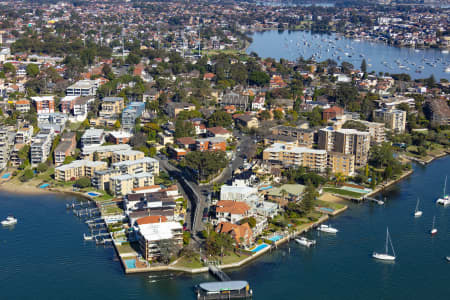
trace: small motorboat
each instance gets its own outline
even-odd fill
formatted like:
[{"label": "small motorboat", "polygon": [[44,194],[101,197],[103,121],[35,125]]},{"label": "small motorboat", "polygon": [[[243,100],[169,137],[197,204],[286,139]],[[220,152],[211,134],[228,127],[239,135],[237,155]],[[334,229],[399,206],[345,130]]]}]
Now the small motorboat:
[{"label": "small motorboat", "polygon": [[430,233],[433,237],[433,235],[437,234],[438,231],[436,227],[435,229],[435,215],[433,218],[433,223],[431,231],[430,229]]},{"label": "small motorboat", "polygon": [[450,262],[450,256],[446,256],[446,260]]},{"label": "small motorboat", "polygon": [[8,216],[5,220],[1,221],[1,224],[4,225],[12,225],[17,224],[18,221],[17,218],[16,218],[12,216]]},{"label": "small motorboat", "polygon": [[4,226],[9,226],[17,224],[18,220],[14,217],[12,216],[8,216],[5,220],[1,221],[1,224]]},{"label": "small motorboat", "polygon": [[323,224],[319,226],[318,229],[320,231],[328,233],[337,233],[338,231],[337,229],[332,227],[328,225]]},{"label": "small motorboat", "polygon": [[419,204],[420,200],[418,198],[414,214],[414,217],[418,217],[422,216],[423,212],[419,210]]},{"label": "small motorboat", "polygon": [[93,240],[93,236],[89,236],[85,234],[83,234],[84,241],[85,240]]},{"label": "small motorboat", "polygon": [[316,244],[316,241],[314,240],[310,240],[304,237],[298,237],[300,238],[296,238],[295,240],[298,244],[308,247],[312,246]]}]

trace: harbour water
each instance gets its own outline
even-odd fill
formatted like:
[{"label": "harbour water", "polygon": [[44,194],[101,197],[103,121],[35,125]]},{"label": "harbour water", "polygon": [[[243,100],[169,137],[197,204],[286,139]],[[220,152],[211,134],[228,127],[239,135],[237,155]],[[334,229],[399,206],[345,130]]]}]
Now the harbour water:
[{"label": "harbour water", "polygon": [[295,60],[301,57],[307,59],[315,56],[315,61],[324,61],[330,58],[340,64],[345,61],[353,64],[355,68],[360,68],[362,60],[366,60],[368,71],[383,72],[387,72],[392,74],[405,73],[409,74],[413,79],[426,78],[433,74],[437,81],[442,78],[450,80],[450,73],[446,73],[445,69],[450,66],[450,54],[445,54],[437,49],[423,49],[401,48],[388,45],[384,43],[361,40],[357,41],[332,34],[314,34],[304,31],[284,31],[270,30],[251,34],[253,41],[247,50],[247,53],[255,52],[261,57],[265,58],[270,57],[277,59],[281,58]]},{"label": "harbour water", "polygon": [[[448,281],[450,273],[450,263],[445,261],[445,256],[450,254],[450,207],[445,208],[435,204],[435,199],[442,194],[444,179],[450,168],[450,156],[438,160],[425,167],[415,165],[415,172],[409,177],[378,197],[386,198],[386,204],[382,206],[368,203],[350,205],[349,210],[328,222],[340,230],[335,236],[311,231],[306,235],[317,240],[317,245],[309,249],[304,248],[293,242],[284,245],[269,254],[242,268],[227,272],[232,279],[243,279],[249,282],[254,293],[254,299],[443,299],[448,299],[450,292]],[[83,241],[83,233],[87,231],[86,225],[65,208],[65,204],[74,200],[73,196],[55,195],[40,195],[36,196],[16,195],[0,192],[0,219],[13,213],[20,221],[13,229],[0,228],[0,280],[2,288],[0,299],[194,299],[193,286],[201,281],[215,280],[208,274],[192,276],[171,273],[124,275],[113,249],[97,246],[93,243]],[[384,263],[371,258],[372,251],[383,251],[385,239],[386,226],[388,226],[397,256],[396,263]],[[418,196],[421,200],[422,217],[414,219],[413,214]],[[436,216],[436,226],[439,231],[435,237],[430,237],[433,216]]]}]

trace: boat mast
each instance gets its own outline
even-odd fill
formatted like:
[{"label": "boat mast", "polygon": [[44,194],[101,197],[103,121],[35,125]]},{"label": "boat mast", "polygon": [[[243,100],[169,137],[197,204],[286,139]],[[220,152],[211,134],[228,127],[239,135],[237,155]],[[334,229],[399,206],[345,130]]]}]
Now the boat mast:
[{"label": "boat mast", "polygon": [[446,177],[444,185],[444,189],[443,198],[445,198],[446,194],[446,190],[447,176]]},{"label": "boat mast", "polygon": [[418,208],[420,200],[418,197],[415,211],[416,213],[418,210]]},{"label": "boat mast", "polygon": [[389,236],[388,227],[387,229],[386,241],[385,248],[385,253],[388,254],[388,244]]}]

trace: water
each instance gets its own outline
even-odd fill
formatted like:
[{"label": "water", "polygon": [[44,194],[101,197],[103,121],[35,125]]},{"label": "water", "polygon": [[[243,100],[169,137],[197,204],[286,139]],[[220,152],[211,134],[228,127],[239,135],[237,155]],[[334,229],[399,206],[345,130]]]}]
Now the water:
[{"label": "water", "polygon": [[[317,240],[317,246],[307,249],[293,242],[285,245],[242,268],[228,272],[231,278],[248,280],[255,294],[254,299],[299,299],[299,295],[307,299],[447,299],[450,292],[448,283],[450,264],[443,258],[450,253],[450,208],[435,205],[435,199],[442,194],[444,177],[450,171],[450,156],[437,161],[426,167],[416,166],[414,174],[381,196],[388,198],[385,206],[367,203],[350,205],[350,209],[328,223],[340,230],[335,236],[310,231],[307,236]],[[13,230],[0,228],[0,280],[2,288],[1,299],[194,299],[192,287],[199,282],[214,280],[209,274],[195,276],[167,273],[125,276],[119,262],[114,260],[114,251],[83,241],[82,236],[87,230],[87,226],[65,209],[65,204],[72,201],[74,197],[57,195],[19,196],[0,192],[0,217],[4,219],[10,212],[19,218],[19,222]],[[398,259],[395,263],[384,263],[371,258],[372,251],[383,251],[385,239],[386,226],[388,226]],[[423,213],[422,218],[414,218],[413,214],[418,195]],[[439,232],[433,239],[429,234],[434,214]]]},{"label": "water", "polygon": [[[311,34],[313,33],[302,31],[287,31],[279,32],[275,30],[271,31],[257,32],[251,35],[253,42],[247,50],[247,53],[254,52],[264,58],[271,57],[277,59],[284,58],[290,60],[295,60],[300,57],[309,58],[316,54],[316,61],[323,61],[331,58],[339,64],[345,61],[352,63],[356,68],[360,68],[362,60],[366,59],[367,64],[373,65],[367,67],[367,71],[386,72],[393,74],[402,73],[408,73],[413,79],[422,78],[428,78],[432,73],[437,80],[444,78],[450,80],[450,73],[445,72],[446,67],[450,66],[450,54],[443,54],[440,50],[432,49],[417,50],[410,48],[401,48],[392,46],[379,42],[371,42],[363,40],[358,42],[354,40],[343,37],[336,40],[337,35]],[[352,56],[349,58],[345,53]],[[417,69],[421,73],[416,73]],[[340,61],[337,56],[341,57]]]}]

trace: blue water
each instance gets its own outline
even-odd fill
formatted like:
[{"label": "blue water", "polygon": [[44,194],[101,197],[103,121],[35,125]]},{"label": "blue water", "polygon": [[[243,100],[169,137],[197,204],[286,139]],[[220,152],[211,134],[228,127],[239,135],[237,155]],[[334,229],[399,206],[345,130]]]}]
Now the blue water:
[{"label": "blue water", "polygon": [[[368,300],[391,299],[449,299],[450,287],[448,280],[450,273],[450,264],[443,258],[450,253],[450,207],[436,206],[435,199],[442,194],[445,175],[450,171],[450,156],[439,160],[426,167],[416,166],[415,173],[382,195],[388,200],[384,206],[369,203],[349,204],[349,210],[330,221],[340,231],[335,235],[324,235],[312,230],[306,236],[317,240],[317,246],[310,249],[302,247],[293,242],[278,247],[245,267],[227,272],[232,279],[243,279],[249,282],[257,299],[364,299]],[[173,273],[146,274],[125,276],[112,248],[97,247],[94,243],[83,241],[83,233],[87,232],[87,226],[64,207],[75,198],[71,196],[51,195],[19,196],[0,192],[0,219],[4,219],[9,213],[15,215],[20,221],[13,229],[0,228],[0,299],[135,299],[195,299],[192,287],[200,282],[215,280],[209,274],[202,274],[194,276]],[[398,260],[392,264],[386,264],[370,258],[373,251],[383,251],[386,227],[389,227]],[[412,217],[418,196],[421,200],[420,209],[424,212],[421,218]],[[429,234],[434,214],[439,232],[433,239]]]},{"label": "blue water", "polygon": [[250,251],[255,253],[257,252],[263,249],[264,249],[269,246],[269,245],[262,243],[264,244],[262,244],[258,246],[252,250]]},{"label": "blue water", "polygon": [[[300,31],[287,31],[279,32],[275,30],[271,31],[257,32],[251,35],[253,41],[247,50],[247,53],[255,52],[261,57],[265,58],[269,57],[277,59],[283,58],[291,60],[295,60],[301,57],[307,59],[317,54],[316,61],[324,61],[331,58],[339,64],[345,61],[352,63],[356,69],[360,67],[363,58],[365,58],[367,63],[373,65],[367,67],[367,71],[386,72],[393,74],[400,73],[408,73],[413,79],[420,78],[428,78],[432,73],[437,80],[444,78],[450,81],[450,73],[445,73],[444,69],[450,65],[450,54],[443,54],[439,50],[433,49],[417,50],[409,48],[401,48],[392,46],[379,42],[372,42],[361,40],[359,43],[351,39],[341,37],[339,40],[335,40],[336,35],[311,34],[310,32]],[[400,68],[396,61],[400,59],[401,65],[410,69]],[[436,62],[436,67],[431,66],[426,62]],[[345,55],[346,52],[353,57],[349,57]],[[422,66],[425,68],[420,70],[418,66]],[[419,69],[422,73],[415,73]],[[337,59],[340,55],[341,60]],[[303,43],[307,42],[308,46]],[[387,66],[382,63],[386,62]],[[335,48],[331,48],[334,44]]]},{"label": "blue water", "polygon": [[268,239],[273,242],[277,242],[279,240],[283,238],[283,236],[279,235],[277,235]]}]

